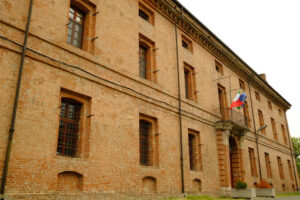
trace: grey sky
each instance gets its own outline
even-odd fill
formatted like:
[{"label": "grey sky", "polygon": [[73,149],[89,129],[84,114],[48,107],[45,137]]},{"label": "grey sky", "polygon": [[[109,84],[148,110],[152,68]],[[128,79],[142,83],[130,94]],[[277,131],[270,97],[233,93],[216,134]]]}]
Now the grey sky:
[{"label": "grey sky", "polygon": [[300,76],[300,58],[299,54],[300,42],[300,0],[179,0],[184,6],[204,24],[226,44],[238,55],[258,73],[266,73],[268,83],[273,87],[288,101],[292,104],[292,107],[287,113],[291,135],[300,137],[300,92],[299,88]]}]

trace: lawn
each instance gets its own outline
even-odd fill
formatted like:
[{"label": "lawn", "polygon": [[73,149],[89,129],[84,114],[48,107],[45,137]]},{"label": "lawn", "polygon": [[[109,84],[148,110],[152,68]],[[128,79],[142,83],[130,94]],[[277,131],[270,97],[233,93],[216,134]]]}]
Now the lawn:
[{"label": "lawn", "polygon": [[[216,197],[216,198],[208,196],[188,196],[184,198],[171,198],[161,199],[164,200],[232,200],[231,198],[221,197]],[[236,199],[234,200],[238,200],[240,199]]]},{"label": "lawn", "polygon": [[295,196],[299,195],[300,197],[300,193],[298,192],[293,192],[291,193],[282,193],[276,194],[276,197],[291,196]]}]

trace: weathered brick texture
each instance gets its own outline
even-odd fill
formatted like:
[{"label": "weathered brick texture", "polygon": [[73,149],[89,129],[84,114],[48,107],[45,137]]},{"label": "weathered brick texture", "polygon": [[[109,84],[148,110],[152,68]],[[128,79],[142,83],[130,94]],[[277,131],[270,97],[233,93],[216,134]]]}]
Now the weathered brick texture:
[{"label": "weathered brick texture", "polygon": [[[139,0],[84,0],[97,14],[89,13],[94,28],[84,40],[91,42],[86,51],[66,43],[70,0],[34,0],[32,18],[23,74],[5,193],[7,199],[123,199],[145,198],[152,199],[164,196],[181,196],[180,137],[180,128],[179,121],[176,46],[176,38],[179,42],[178,54],[182,105],[182,128],[184,183],[186,193],[199,192],[218,195],[231,187],[230,151],[229,142],[230,131],[216,128],[214,123],[220,120],[218,90],[218,83],[229,91],[229,79],[218,79],[230,75],[231,88],[239,88],[239,78],[246,79],[225,60],[220,59],[213,49],[194,37],[186,26],[179,24],[177,39],[171,13],[150,0],[140,0],[154,13],[155,21],[153,25],[138,16]],[[296,182],[290,179],[287,159],[292,161],[290,146],[284,144],[280,124],[288,128],[286,118],[278,114],[279,107],[284,113],[289,106],[285,106],[283,99],[271,91],[267,84],[256,80],[255,84],[250,85],[253,102],[248,98],[251,128],[243,137],[234,136],[237,142],[236,159],[232,166],[239,172],[235,179],[243,179],[251,188],[260,178],[251,176],[248,147],[254,148],[257,155],[253,122],[259,129],[258,108],[262,111],[267,125],[266,134],[259,137],[259,152],[261,163],[262,177],[272,184],[277,191],[283,191],[282,184],[285,184],[286,191],[291,191]],[[0,7],[0,179],[2,175],[14,100],[29,2],[29,0],[0,0]],[[78,154],[74,158],[56,154],[57,147],[61,102],[62,97],[77,99],[83,103],[80,125],[78,148]],[[145,115],[156,119],[157,159],[155,166],[143,166],[139,164],[139,123],[140,115]],[[139,33],[155,42],[155,57],[156,81],[152,82],[139,77]],[[188,129],[199,131],[201,160],[201,170],[190,170],[189,162]],[[185,98],[184,73],[184,63],[194,67],[195,91],[197,102]],[[268,179],[264,156],[265,151],[269,153],[273,175],[273,179]],[[280,180],[276,159],[277,155],[282,158],[285,179]],[[181,47],[182,34],[192,42],[193,52]],[[273,139],[270,117],[275,120],[278,134],[278,142]],[[215,70],[215,59],[223,64],[223,75]],[[236,93],[230,91],[226,96],[228,104]],[[215,38],[210,40],[220,46],[219,51],[227,51]],[[255,100],[255,91],[260,92],[261,102]],[[273,109],[268,108],[267,100],[272,101]],[[251,97],[247,82],[245,92]],[[207,32],[202,26],[196,25],[197,29]],[[91,43],[92,36],[99,37]],[[172,0],[166,0],[174,6]],[[254,120],[252,116],[252,106],[254,113]],[[185,14],[187,19],[193,20]]]}]

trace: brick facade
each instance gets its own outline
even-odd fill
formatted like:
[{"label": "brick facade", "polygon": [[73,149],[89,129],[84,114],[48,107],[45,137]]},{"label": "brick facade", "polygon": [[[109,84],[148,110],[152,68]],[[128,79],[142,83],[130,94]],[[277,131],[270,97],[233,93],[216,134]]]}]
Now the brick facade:
[{"label": "brick facade", "polygon": [[[260,181],[260,174],[278,191],[291,191],[299,184],[290,175],[297,177],[294,160],[291,156],[290,135],[285,115],[286,111],[291,105],[254,72],[206,28],[185,10],[184,18],[180,14],[180,4],[172,0],[124,0],[120,1],[94,0],[34,0],[28,41],[16,118],[15,127],[4,195],[12,199],[94,199],[140,197],[153,198],[161,196],[181,196],[183,187],[185,193],[202,193],[219,195],[231,190],[232,183],[240,179],[245,181],[250,188]],[[29,0],[0,0],[0,95],[0,178],[3,179],[3,169],[6,154],[19,69],[29,4]],[[80,118],[78,122],[78,134],[76,154],[72,157],[61,155],[57,153],[62,97],[80,102]],[[240,90],[248,95],[249,128],[235,123],[230,112],[226,121],[221,117],[218,89],[221,85],[225,92],[224,109],[228,107],[237,92],[232,90],[240,87],[240,78],[245,82],[245,89]],[[71,4],[85,12],[85,22],[82,49],[75,47],[67,42],[69,10]],[[153,120],[150,150],[152,160],[148,166],[140,164],[139,119]],[[151,78],[146,79],[139,76],[139,45],[141,41],[149,44],[147,58],[151,66],[147,68]],[[190,170],[189,149],[189,129],[197,133],[197,170]],[[184,69],[187,65],[190,69],[192,91],[191,98],[186,98]],[[250,146],[254,151],[258,176],[252,176],[248,150]],[[255,131],[260,128],[258,109],[262,112],[267,127],[264,133]],[[265,153],[269,153],[273,177],[269,179],[265,161]],[[281,157],[284,179],[280,178],[277,163],[277,156]],[[149,22],[139,16],[139,7],[151,16]],[[271,121],[271,117],[275,122],[278,138],[274,138]],[[236,142],[232,150],[230,143],[231,137]],[[256,91],[260,94],[260,102],[255,97]],[[178,84],[177,65],[179,70],[179,89]],[[182,38],[187,44],[182,47]],[[268,105],[269,101],[273,105],[271,110]],[[216,62],[221,69],[216,70]]]}]

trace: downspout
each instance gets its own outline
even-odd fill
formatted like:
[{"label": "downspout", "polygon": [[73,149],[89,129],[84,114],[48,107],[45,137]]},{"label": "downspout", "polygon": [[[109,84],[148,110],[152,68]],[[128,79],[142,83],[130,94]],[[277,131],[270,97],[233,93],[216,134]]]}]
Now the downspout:
[{"label": "downspout", "polygon": [[25,55],[27,47],[27,44],[29,29],[31,18],[33,2],[33,0],[30,0],[29,8],[28,12],[26,28],[25,33],[24,41],[22,49],[22,53],[17,83],[15,98],[14,103],[12,116],[10,129],[9,130],[9,135],[7,147],[5,160],[3,170],[1,185],[0,192],[1,195],[4,195],[7,177],[8,172],[8,168],[10,157],[11,152],[13,135],[15,130],[15,125],[17,110],[19,97],[21,84],[22,74],[24,65]]},{"label": "downspout", "polygon": [[256,127],[255,119],[254,114],[253,104],[251,91],[250,82],[249,80],[248,84],[250,97],[251,104],[252,114],[254,128],[255,136],[256,146],[258,158],[259,169],[260,181],[262,180],[262,175],[261,168],[260,157],[258,143],[258,135]]},{"label": "downspout", "polygon": [[178,43],[178,35],[177,24],[177,20],[175,23],[175,28],[176,46],[176,50],[177,68],[177,72],[178,80],[177,78],[178,84],[178,91],[179,111],[179,120],[180,138],[180,158],[181,176],[181,187],[182,193],[185,193],[184,178],[184,173],[183,148],[182,130],[182,115],[181,102],[181,98],[180,81],[180,75],[179,60]]},{"label": "downspout", "polygon": [[294,160],[295,158],[293,154],[293,150],[291,142],[291,138],[288,124],[286,115],[286,111],[284,114],[287,128],[288,132],[289,143],[291,154],[292,163],[294,174],[295,181],[296,185],[296,191],[298,191],[298,178],[296,174],[297,174],[295,170],[295,165]]}]

